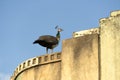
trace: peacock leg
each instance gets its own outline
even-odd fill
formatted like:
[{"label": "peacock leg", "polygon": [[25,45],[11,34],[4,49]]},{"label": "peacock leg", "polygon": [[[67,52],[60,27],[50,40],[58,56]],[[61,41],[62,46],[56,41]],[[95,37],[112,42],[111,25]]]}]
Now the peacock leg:
[{"label": "peacock leg", "polygon": [[48,55],[48,48],[46,46],[46,52]]},{"label": "peacock leg", "polygon": [[53,49],[51,49],[51,53],[53,53]]}]

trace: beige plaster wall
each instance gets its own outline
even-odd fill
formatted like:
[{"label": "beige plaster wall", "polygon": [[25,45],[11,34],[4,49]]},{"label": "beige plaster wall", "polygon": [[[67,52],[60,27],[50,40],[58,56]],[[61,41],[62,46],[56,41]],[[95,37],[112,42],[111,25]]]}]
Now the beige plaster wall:
[{"label": "beige plaster wall", "polygon": [[22,72],[16,79],[17,80],[61,80],[61,76],[60,78],[61,72],[61,62],[56,62],[54,63],[41,65],[31,68]]},{"label": "beige plaster wall", "polygon": [[116,11],[112,12],[110,17],[106,18],[100,20],[100,50],[101,48],[100,52],[101,51],[100,57],[101,57],[100,61],[101,59],[101,80],[120,80],[120,11]]},{"label": "beige plaster wall", "polygon": [[68,39],[63,41],[62,52],[62,64],[61,62],[62,67],[61,67],[62,69],[61,76],[62,74],[61,78],[63,79],[60,80],[98,80],[99,76],[98,78],[99,72],[98,74],[99,69],[98,64],[98,34],[90,34],[92,35],[87,35],[75,38]]}]

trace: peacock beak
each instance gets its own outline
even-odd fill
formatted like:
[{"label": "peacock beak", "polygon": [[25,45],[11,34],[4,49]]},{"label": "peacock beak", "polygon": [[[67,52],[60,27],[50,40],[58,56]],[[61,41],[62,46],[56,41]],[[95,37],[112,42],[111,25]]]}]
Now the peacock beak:
[{"label": "peacock beak", "polygon": [[34,41],[33,44],[36,44],[37,42],[38,41]]}]

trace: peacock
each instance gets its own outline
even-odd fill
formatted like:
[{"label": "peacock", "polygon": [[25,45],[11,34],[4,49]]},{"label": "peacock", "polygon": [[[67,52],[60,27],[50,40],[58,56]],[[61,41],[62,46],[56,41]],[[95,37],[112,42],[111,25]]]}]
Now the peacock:
[{"label": "peacock", "polygon": [[54,28],[57,29],[57,33],[55,38],[55,36],[47,35],[40,36],[38,39],[33,42],[33,44],[37,44],[36,43],[44,47],[46,47],[46,53],[48,53],[48,49],[51,49],[51,53],[53,53],[53,49],[59,44],[60,40],[60,32],[64,30],[62,29],[57,26]]}]

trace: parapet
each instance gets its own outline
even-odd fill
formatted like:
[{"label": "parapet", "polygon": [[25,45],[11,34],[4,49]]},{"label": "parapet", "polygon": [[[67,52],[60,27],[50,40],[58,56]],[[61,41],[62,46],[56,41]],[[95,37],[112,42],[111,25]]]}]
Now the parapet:
[{"label": "parapet", "polygon": [[86,30],[75,32],[73,32],[73,38],[83,36],[93,34],[99,34],[99,28],[91,28],[93,29]]},{"label": "parapet", "polygon": [[14,73],[11,78],[11,80],[15,80],[15,79],[19,74],[25,70],[29,69],[30,68],[40,65],[43,65],[55,62],[61,61],[61,52],[56,52],[58,53],[48,54],[42,56],[38,56],[27,60],[23,62],[19,65],[17,67],[14,72]]},{"label": "parapet", "polygon": [[116,22],[115,17],[116,17],[120,16],[120,10],[118,10],[111,12],[111,13],[109,17],[100,19],[99,23],[100,21],[100,26],[105,26],[106,25],[106,21],[107,22],[113,21],[111,22]]}]

